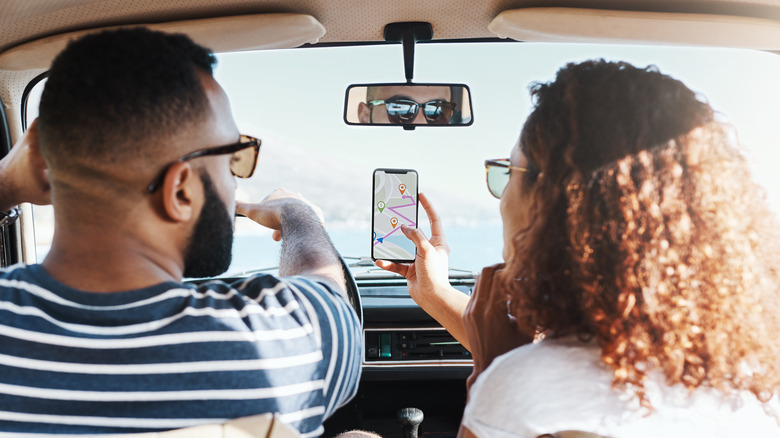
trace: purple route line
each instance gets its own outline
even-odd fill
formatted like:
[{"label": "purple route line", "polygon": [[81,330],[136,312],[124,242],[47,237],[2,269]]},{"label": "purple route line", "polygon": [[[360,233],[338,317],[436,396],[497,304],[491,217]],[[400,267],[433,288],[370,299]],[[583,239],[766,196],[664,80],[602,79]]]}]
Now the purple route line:
[{"label": "purple route line", "polygon": [[401,208],[408,207],[416,205],[412,196],[408,196],[404,195],[406,196],[402,196],[402,199],[408,198],[413,202],[410,204],[393,207],[386,207],[389,209],[406,220],[412,225],[410,226],[416,227],[416,223],[410,219],[401,214],[396,211],[397,208]]},{"label": "purple route line", "polygon": [[[399,230],[400,230],[400,227],[397,227],[392,230],[392,231],[388,233],[380,239],[384,239],[383,240],[390,235]],[[379,243],[378,239],[375,239],[374,244],[375,245],[377,245]]]},{"label": "purple route line", "polygon": [[[397,208],[401,208],[408,207],[416,205],[412,196],[403,195],[401,199],[408,198],[413,202],[411,204],[398,206],[394,207],[386,207],[399,216],[407,220],[412,226],[416,226],[415,222],[407,218],[395,210]],[[380,239],[384,239],[383,240],[392,234],[400,229],[400,227],[396,227]],[[376,245],[380,242],[376,238],[373,244]]]}]

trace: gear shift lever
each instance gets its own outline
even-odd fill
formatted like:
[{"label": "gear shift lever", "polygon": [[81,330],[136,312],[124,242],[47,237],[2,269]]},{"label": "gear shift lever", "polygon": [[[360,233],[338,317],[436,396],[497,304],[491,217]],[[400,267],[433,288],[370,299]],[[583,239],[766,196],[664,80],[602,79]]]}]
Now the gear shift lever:
[{"label": "gear shift lever", "polygon": [[419,409],[411,407],[409,408],[404,408],[398,411],[396,415],[397,421],[402,425],[405,438],[418,438],[418,429],[424,418],[423,412]]}]

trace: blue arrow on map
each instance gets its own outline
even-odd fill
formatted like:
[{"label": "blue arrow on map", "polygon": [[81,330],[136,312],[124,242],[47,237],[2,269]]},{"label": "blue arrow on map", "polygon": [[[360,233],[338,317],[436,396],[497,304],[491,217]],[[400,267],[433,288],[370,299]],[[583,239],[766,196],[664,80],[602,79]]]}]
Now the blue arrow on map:
[{"label": "blue arrow on map", "polygon": [[376,240],[380,243],[383,243],[383,239],[385,239],[381,237]]}]

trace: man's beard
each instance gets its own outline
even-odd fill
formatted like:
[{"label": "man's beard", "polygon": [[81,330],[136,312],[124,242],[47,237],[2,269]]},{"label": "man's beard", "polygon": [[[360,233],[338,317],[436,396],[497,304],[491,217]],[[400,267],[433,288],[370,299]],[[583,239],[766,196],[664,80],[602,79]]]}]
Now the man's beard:
[{"label": "man's beard", "polygon": [[204,204],[188,244],[184,257],[184,276],[191,278],[210,277],[224,273],[230,265],[232,257],[233,227],[231,218],[226,207],[214,189],[211,179],[205,172],[201,172],[200,177],[204,188],[205,200]]}]

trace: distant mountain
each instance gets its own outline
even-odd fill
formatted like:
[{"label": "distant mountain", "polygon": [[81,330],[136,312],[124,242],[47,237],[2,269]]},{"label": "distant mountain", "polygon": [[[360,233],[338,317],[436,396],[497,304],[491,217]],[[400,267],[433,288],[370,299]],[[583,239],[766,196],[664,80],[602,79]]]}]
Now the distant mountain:
[{"label": "distant mountain", "polygon": [[[379,158],[373,166],[366,167],[362,159],[358,165],[349,157],[328,153],[328,138],[323,138],[320,150],[295,144],[268,131],[249,127],[243,131],[262,139],[262,145],[257,169],[253,177],[248,180],[239,180],[237,199],[247,201],[258,201],[278,187],[298,192],[322,209],[329,227],[370,227],[371,201],[371,179],[373,168],[385,166]],[[497,205],[486,195],[484,205],[454,193],[422,187],[446,222],[464,225],[500,220]],[[425,215],[421,207],[420,216]]]}]

